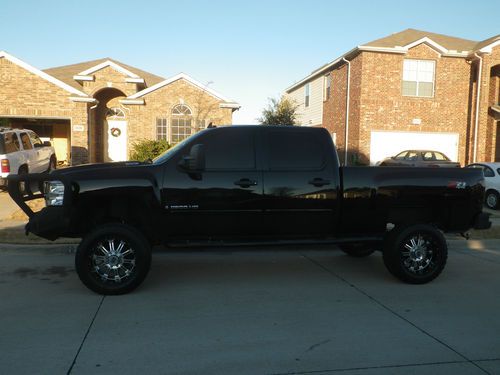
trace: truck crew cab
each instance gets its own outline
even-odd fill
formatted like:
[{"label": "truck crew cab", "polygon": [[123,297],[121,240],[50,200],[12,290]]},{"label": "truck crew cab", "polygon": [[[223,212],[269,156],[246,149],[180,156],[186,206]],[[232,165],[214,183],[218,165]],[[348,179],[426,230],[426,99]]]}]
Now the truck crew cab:
[{"label": "truck crew cab", "polygon": [[[103,294],[124,294],[136,288],[145,278],[150,268],[152,245],[183,243],[192,244],[279,243],[312,241],[320,243],[336,243],[351,256],[367,256],[377,249],[382,251],[385,265],[392,274],[405,282],[419,284],[431,281],[441,273],[447,260],[447,245],[442,232],[464,233],[471,228],[482,229],[491,225],[486,214],[482,213],[484,189],[482,171],[473,169],[439,168],[340,167],[335,147],[326,129],[285,126],[233,126],[206,129],[178,144],[151,162],[126,162],[78,166],[40,175],[17,176],[10,179],[8,192],[30,218],[25,230],[51,240],[61,237],[82,237],[76,256],[76,270],[83,283],[93,291]],[[45,197],[46,207],[35,214],[26,204],[26,200]],[[25,181],[27,186],[39,185],[22,193],[19,181]]]}]

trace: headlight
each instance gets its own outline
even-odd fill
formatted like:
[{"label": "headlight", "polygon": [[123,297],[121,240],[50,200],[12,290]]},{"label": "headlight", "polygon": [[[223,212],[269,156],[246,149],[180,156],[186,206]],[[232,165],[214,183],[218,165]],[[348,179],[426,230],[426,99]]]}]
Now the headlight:
[{"label": "headlight", "polygon": [[46,181],[44,184],[44,191],[46,206],[59,206],[63,205],[64,191],[64,184],[60,181]]}]

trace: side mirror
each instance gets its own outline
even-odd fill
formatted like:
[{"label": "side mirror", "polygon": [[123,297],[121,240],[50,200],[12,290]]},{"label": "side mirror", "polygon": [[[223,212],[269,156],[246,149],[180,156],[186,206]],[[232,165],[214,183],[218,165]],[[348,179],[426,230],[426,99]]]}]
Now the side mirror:
[{"label": "side mirror", "polygon": [[189,155],[183,157],[179,165],[180,168],[189,173],[197,173],[201,172],[205,170],[205,159],[204,144],[195,144],[191,149]]},{"label": "side mirror", "polygon": [[43,144],[44,147],[50,147],[52,146],[50,141],[44,141]]}]

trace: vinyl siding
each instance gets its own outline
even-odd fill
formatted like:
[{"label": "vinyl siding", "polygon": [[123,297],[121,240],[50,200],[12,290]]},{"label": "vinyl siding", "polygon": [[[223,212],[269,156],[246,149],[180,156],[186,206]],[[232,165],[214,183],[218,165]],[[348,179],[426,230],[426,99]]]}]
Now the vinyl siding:
[{"label": "vinyl siding", "polygon": [[305,84],[294,90],[286,94],[286,97],[293,101],[298,105],[297,112],[297,122],[303,126],[322,126],[323,108],[323,85],[324,77],[320,76],[310,82],[310,93],[309,106],[306,108],[304,103],[305,99]]}]

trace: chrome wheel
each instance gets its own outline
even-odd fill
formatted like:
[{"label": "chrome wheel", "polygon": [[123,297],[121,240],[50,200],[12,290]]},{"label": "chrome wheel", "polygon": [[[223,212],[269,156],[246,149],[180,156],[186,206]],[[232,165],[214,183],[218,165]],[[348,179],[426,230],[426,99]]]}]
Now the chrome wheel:
[{"label": "chrome wheel", "polygon": [[498,196],[495,192],[491,192],[487,194],[486,201],[486,205],[490,208],[496,208],[498,203]]},{"label": "chrome wheel", "polygon": [[98,242],[91,252],[91,268],[102,281],[112,281],[118,283],[122,282],[133,274],[136,263],[136,257],[135,252],[129,244],[123,240],[112,238],[108,238],[108,239]]},{"label": "chrome wheel", "polygon": [[437,277],[443,270],[446,264],[448,251],[446,240],[442,232],[436,227],[426,224],[411,224],[409,225],[398,225],[387,234],[384,240],[383,260],[388,270],[396,277],[405,282],[413,284],[423,284],[429,282]]},{"label": "chrome wheel", "polygon": [[431,239],[420,234],[408,238],[404,243],[402,253],[401,251],[402,262],[405,268],[410,272],[419,275],[427,272],[435,266],[434,259],[434,245]]}]

